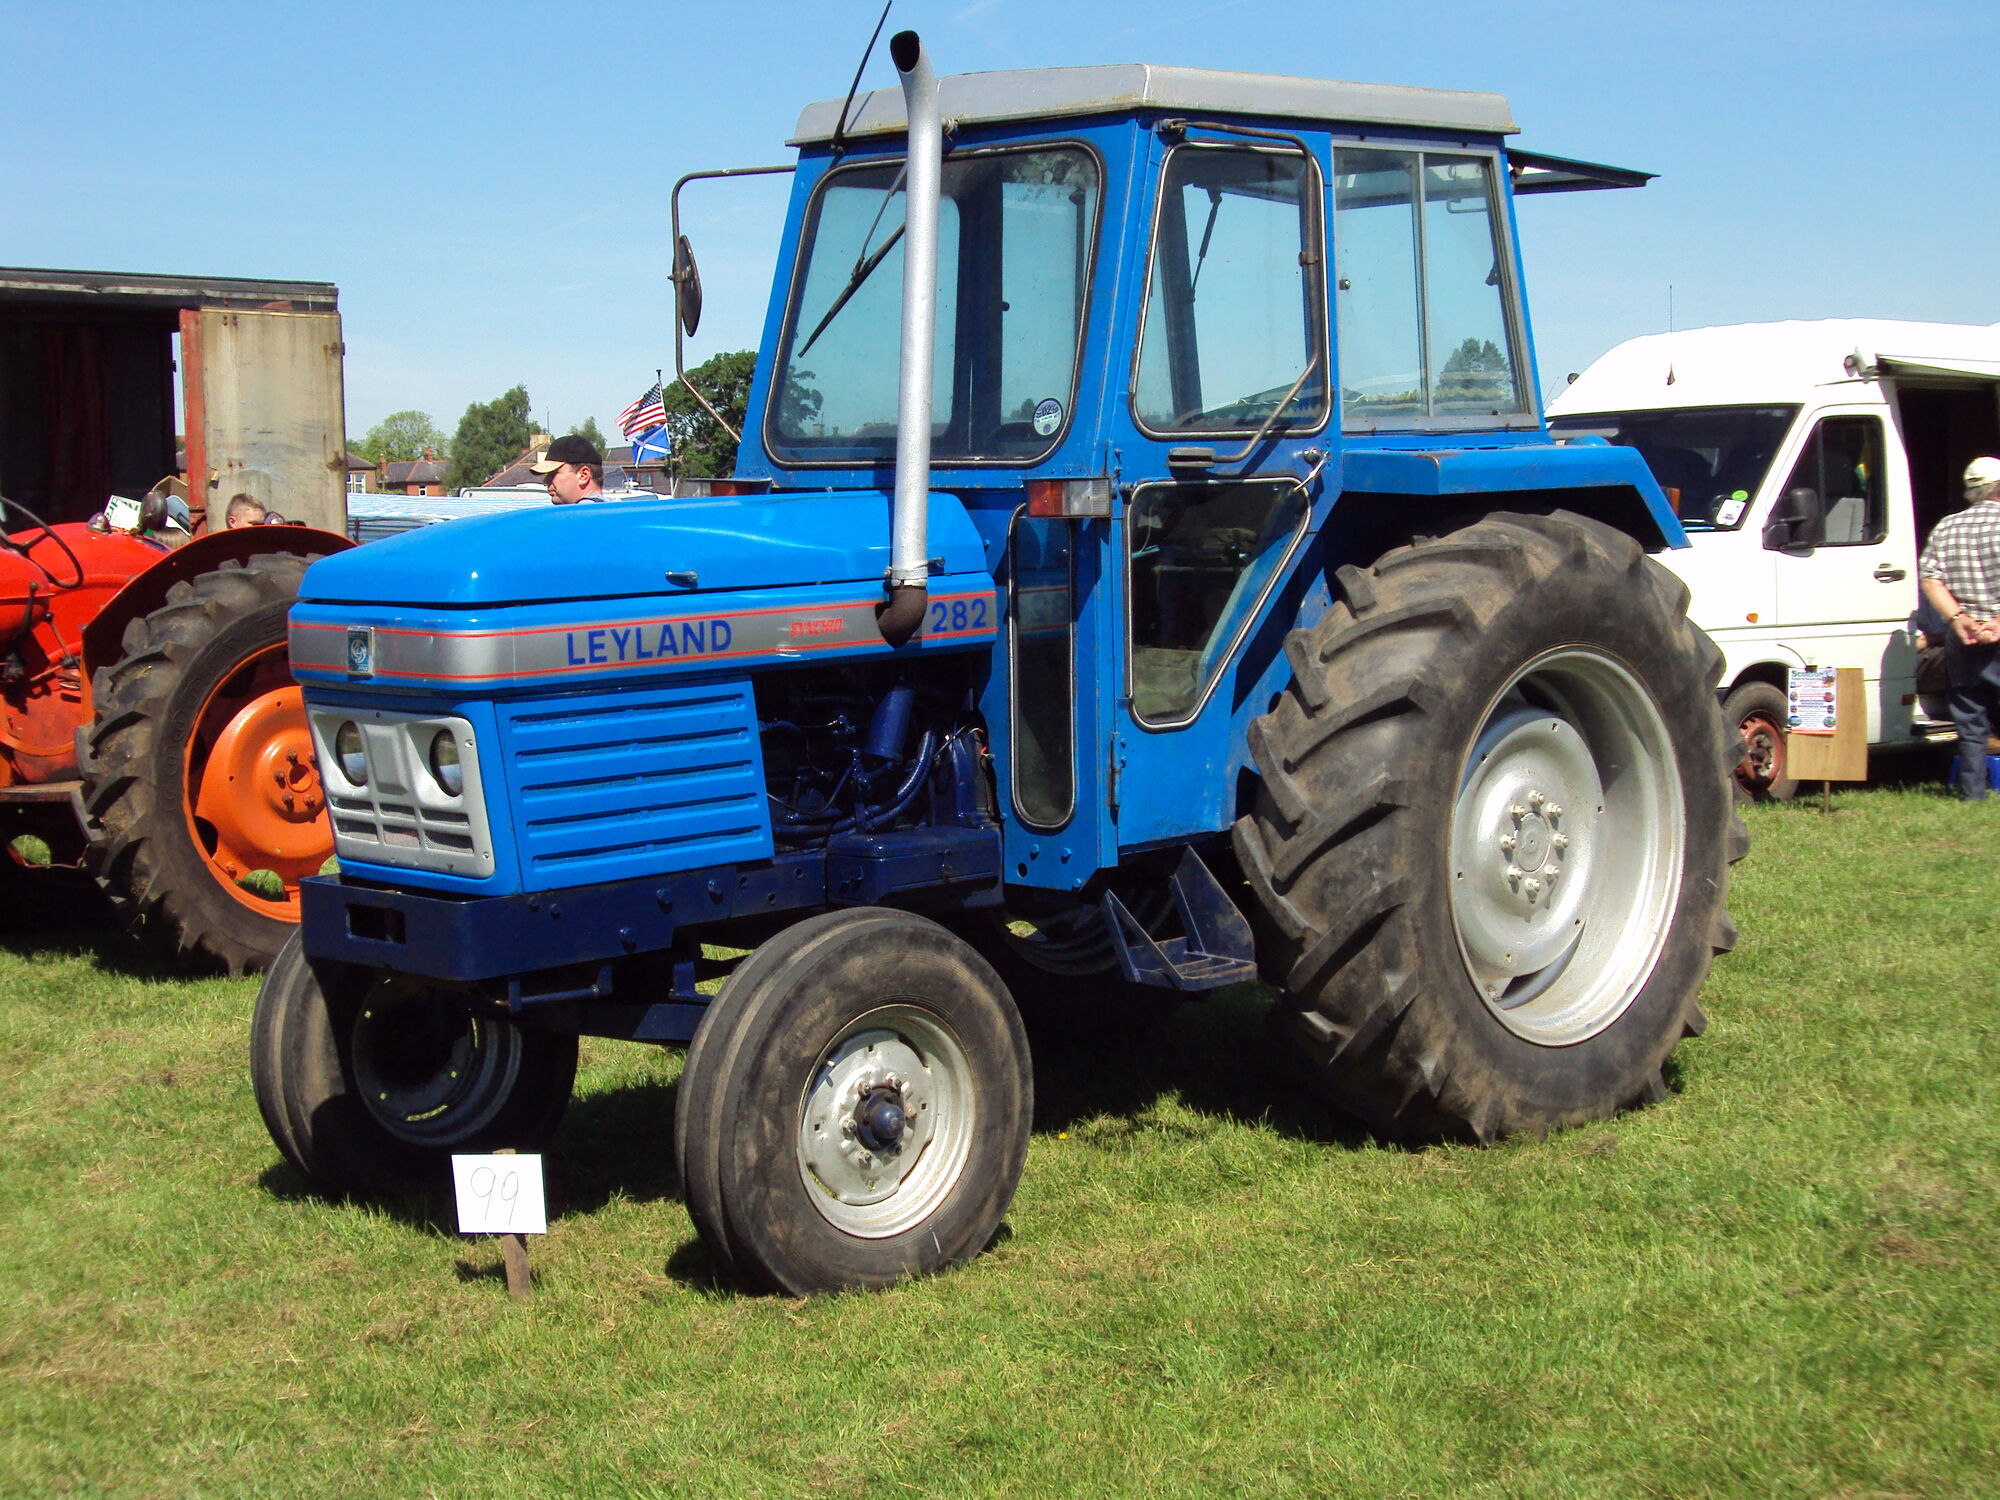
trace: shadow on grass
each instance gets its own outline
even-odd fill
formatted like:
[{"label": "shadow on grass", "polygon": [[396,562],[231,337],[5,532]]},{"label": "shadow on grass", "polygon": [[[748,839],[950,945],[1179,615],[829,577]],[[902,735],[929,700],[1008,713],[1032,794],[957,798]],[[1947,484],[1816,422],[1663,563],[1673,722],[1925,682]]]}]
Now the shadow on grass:
[{"label": "shadow on grass", "polygon": [[127,978],[170,980],[190,977],[184,967],[154,952],[125,931],[109,901],[93,879],[81,871],[67,868],[26,869],[0,862],[0,951],[34,963],[60,956],[86,958],[101,972]]},{"label": "shadow on grass", "polygon": [[1271,1035],[1264,1020],[1270,1003],[1261,988],[1248,984],[1176,1006],[1169,996],[1148,1011],[1146,998],[1104,1014],[1078,1009],[1066,1016],[1035,1015],[1031,1027],[1036,1092],[1035,1129],[1042,1132],[1066,1130],[1082,1121],[1106,1117],[1136,1119],[1147,1114],[1164,1098],[1175,1098],[1187,1109],[1223,1122],[1263,1126],[1284,1136],[1353,1149],[1372,1139],[1366,1129],[1320,1100],[1281,1039]]}]

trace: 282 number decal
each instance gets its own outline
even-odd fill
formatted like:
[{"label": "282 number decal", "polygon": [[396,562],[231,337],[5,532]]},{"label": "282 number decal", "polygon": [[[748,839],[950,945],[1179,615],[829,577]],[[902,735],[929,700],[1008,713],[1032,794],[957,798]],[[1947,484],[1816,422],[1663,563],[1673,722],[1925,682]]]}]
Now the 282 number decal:
[{"label": "282 number decal", "polygon": [[989,600],[984,597],[933,601],[931,605],[926,634],[937,635],[989,629]]}]

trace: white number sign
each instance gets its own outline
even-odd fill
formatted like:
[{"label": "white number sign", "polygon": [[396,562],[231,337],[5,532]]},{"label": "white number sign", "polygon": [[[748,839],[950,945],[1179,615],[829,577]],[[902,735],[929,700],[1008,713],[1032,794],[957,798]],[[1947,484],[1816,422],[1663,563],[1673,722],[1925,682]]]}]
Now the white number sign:
[{"label": "white number sign", "polygon": [[542,1234],[547,1232],[541,1156],[537,1155],[454,1155],[452,1159],[459,1232],[469,1234]]}]

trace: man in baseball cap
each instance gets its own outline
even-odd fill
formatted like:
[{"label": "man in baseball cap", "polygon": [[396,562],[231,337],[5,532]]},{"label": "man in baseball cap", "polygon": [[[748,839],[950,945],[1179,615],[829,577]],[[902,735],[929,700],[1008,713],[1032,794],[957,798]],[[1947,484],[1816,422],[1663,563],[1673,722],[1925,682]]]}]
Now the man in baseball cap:
[{"label": "man in baseball cap", "polygon": [[1986,796],[1988,738],[2000,724],[2000,459],[1978,456],[1964,470],[1966,509],[1937,523],[1919,559],[1920,591],[1946,621],[1946,663],[1949,705],[1958,734],[1959,765],[1958,790],[1966,800],[1981,800]]},{"label": "man in baseball cap", "polygon": [[562,505],[602,499],[603,459],[597,449],[583,436],[572,434],[555,439],[538,459],[530,465],[532,471],[543,478],[552,503]]}]

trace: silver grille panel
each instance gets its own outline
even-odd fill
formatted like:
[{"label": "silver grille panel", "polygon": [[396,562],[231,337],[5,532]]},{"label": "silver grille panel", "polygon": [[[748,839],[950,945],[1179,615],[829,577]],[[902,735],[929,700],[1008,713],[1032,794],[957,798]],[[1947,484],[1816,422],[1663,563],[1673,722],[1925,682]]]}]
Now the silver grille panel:
[{"label": "silver grille panel", "polygon": [[[483,879],[494,874],[494,856],[472,724],[463,718],[372,710],[331,709],[309,706],[308,714],[332,820],[336,853],[339,858]],[[456,742],[463,781],[459,794],[447,793],[429,767],[430,746],[439,731],[449,732]],[[333,748],[340,725],[352,722],[361,733],[368,772],[365,786],[349,780]]]}]

